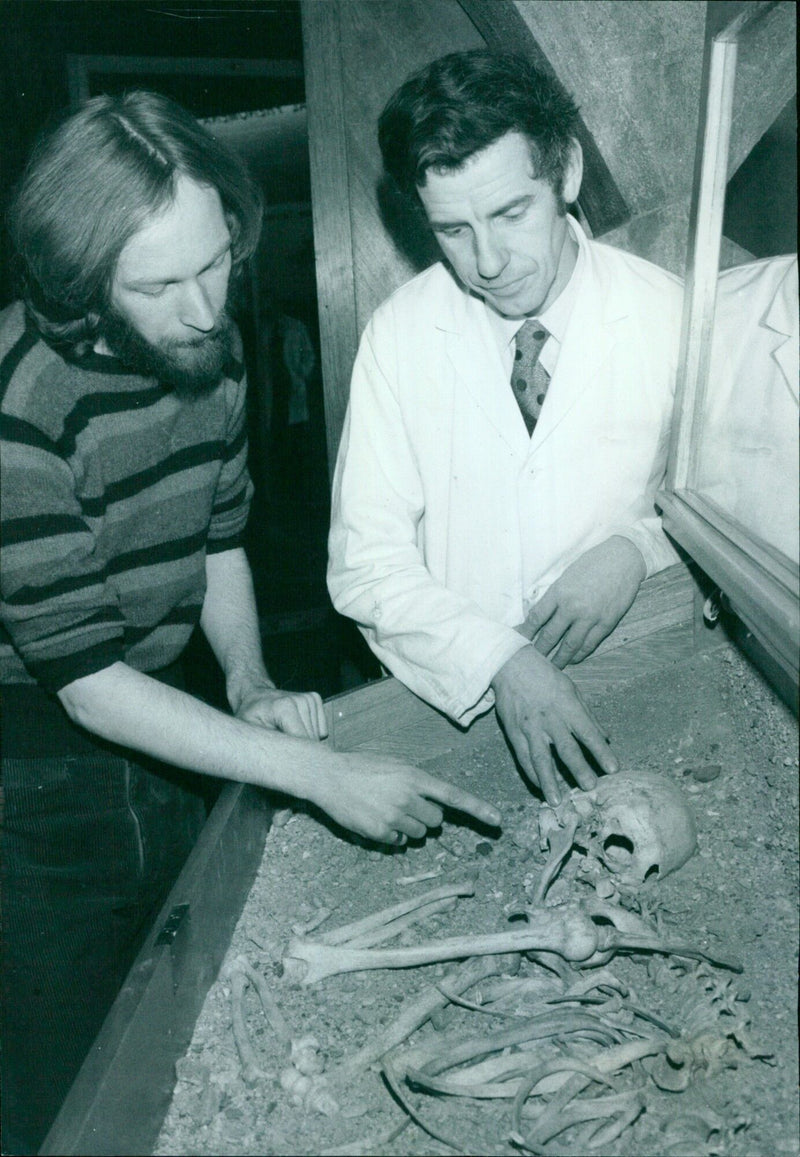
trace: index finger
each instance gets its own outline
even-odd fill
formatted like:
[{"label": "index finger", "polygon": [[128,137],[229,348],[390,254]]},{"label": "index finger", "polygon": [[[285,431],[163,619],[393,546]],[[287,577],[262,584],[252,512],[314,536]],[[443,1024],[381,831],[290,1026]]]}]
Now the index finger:
[{"label": "index finger", "polygon": [[540,630],[543,625],[551,619],[557,608],[556,600],[549,589],[534,605],[523,623],[516,629],[528,639],[533,639],[534,635]]},{"label": "index finger", "polygon": [[471,815],[475,818],[491,826],[497,827],[501,826],[501,815],[496,808],[477,797],[445,781],[431,776],[424,772],[420,772],[422,779],[420,785],[420,793],[431,799]]},{"label": "index finger", "polygon": [[612,773],[617,771],[619,767],[618,761],[609,742],[587,710],[581,705],[582,718],[571,729],[576,738],[590,751],[605,772]]}]

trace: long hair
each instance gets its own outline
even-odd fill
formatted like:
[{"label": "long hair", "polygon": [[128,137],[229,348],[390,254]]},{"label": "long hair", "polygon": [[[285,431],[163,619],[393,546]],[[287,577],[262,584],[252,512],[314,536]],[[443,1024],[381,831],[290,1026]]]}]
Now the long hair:
[{"label": "long hair", "polygon": [[525,57],[477,49],[443,56],[412,75],[391,98],[379,118],[379,141],[385,168],[403,194],[425,185],[427,171],[444,172],[459,168],[469,157],[512,131],[521,133],[529,140],[536,176],[547,180],[560,197],[566,165],[578,125],[578,107],[557,79],[537,70]]},{"label": "long hair", "polygon": [[217,189],[232,239],[232,262],[235,270],[252,255],[258,242],[262,210],[260,193],[240,159],[177,104],[158,93],[138,90],[119,96],[97,96],[40,138],[16,191],[9,214],[9,227],[20,265],[22,296],[43,337],[79,356],[91,349],[109,302],[114,273],[122,249],[147,220],[171,204],[181,174]]}]

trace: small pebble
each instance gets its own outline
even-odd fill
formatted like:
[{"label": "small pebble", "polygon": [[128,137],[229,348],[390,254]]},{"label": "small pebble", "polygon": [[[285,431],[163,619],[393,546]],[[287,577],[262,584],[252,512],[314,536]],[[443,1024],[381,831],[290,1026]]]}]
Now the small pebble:
[{"label": "small pebble", "polygon": [[721,765],[711,764],[699,767],[694,770],[694,778],[699,782],[709,782],[719,777],[722,771]]},{"label": "small pebble", "polygon": [[475,853],[480,856],[487,857],[493,852],[492,844],[487,841],[480,841],[475,847]]}]

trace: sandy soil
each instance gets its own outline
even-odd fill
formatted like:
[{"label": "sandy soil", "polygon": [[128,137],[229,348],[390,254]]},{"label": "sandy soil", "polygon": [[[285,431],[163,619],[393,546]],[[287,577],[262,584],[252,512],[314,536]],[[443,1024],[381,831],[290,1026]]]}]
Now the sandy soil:
[{"label": "sandy soil", "polygon": [[[565,979],[525,958],[518,975],[531,978],[527,993],[487,1012],[450,1005],[417,1031],[411,1042],[439,1041],[448,1053],[453,1032],[486,1038],[554,1007],[564,1015],[563,1040],[539,1041],[520,1055],[521,1064],[569,1055],[596,1058],[609,1044],[566,1035],[578,1014],[599,1013],[623,1039],[666,1038],[666,1028],[695,1042],[695,1060],[686,1089],[670,1092],[655,1086],[651,1059],[617,1073],[611,1090],[595,1083],[582,1092],[579,1102],[641,1086],[644,1109],[616,1138],[589,1135],[606,1121],[574,1125],[540,1146],[526,1148],[513,1141],[512,1101],[433,1095],[405,1084],[402,1097],[439,1140],[409,1119],[375,1068],[342,1078],[341,1063],[385,1031],[415,992],[448,980],[455,965],[435,964],[403,970],[349,973],[302,986],[283,975],[282,957],[296,927],[312,925],[330,911],[313,936],[443,883],[477,874],[475,893],[402,935],[395,944],[508,929],[513,910],[530,903],[545,859],[535,834],[537,806],[499,737],[492,736],[465,757],[442,756],[427,766],[444,777],[463,783],[500,806],[505,822],[499,837],[447,822],[438,837],[388,855],[343,840],[306,813],[281,812],[268,836],[264,860],[232,941],[228,962],[242,952],[266,978],[295,1039],[312,1032],[319,1043],[338,1112],[331,1116],[296,1106],[277,1078],[287,1059],[251,988],[245,994],[247,1022],[262,1074],[246,1086],[231,1027],[230,983],[223,977],[211,988],[187,1055],[178,1064],[174,1099],[155,1149],[157,1154],[384,1154],[391,1155],[524,1153],[766,1157],[798,1153],[797,1048],[798,743],[796,721],[737,652],[725,644],[663,672],[616,687],[592,703],[627,767],[653,770],[681,785],[697,822],[699,851],[680,871],[619,900],[658,921],[664,936],[744,967],[741,975],[681,957],[640,953],[611,960],[609,985],[590,994],[610,997],[615,985],[627,995],[601,1005],[545,1004],[593,971],[575,969]],[[549,905],[589,895],[582,855],[574,851],[547,895]],[[516,1127],[528,1140],[549,1093],[529,1098]],[[464,993],[474,1006],[492,995],[484,985]],[[633,1005],[659,1020],[665,1029],[630,1011]]]}]

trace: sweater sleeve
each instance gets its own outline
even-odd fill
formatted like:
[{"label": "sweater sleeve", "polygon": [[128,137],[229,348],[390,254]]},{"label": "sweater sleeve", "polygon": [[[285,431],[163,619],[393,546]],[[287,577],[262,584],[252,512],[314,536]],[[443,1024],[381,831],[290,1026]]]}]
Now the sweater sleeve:
[{"label": "sweater sleeve", "polygon": [[89,519],[77,500],[74,475],[54,442],[39,428],[25,420],[5,413],[2,417],[2,485],[0,489],[2,524],[0,593],[3,623],[31,675],[47,688],[54,691],[77,678],[94,673],[123,657],[124,620],[102,559],[98,554]]}]

